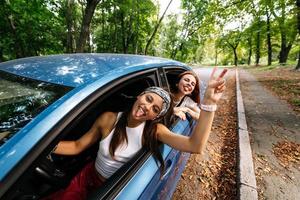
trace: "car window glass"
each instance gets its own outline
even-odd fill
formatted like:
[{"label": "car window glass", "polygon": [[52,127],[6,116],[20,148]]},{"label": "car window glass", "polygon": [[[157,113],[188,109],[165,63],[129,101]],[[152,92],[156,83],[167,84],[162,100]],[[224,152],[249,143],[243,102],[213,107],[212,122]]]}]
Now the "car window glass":
[{"label": "car window glass", "polygon": [[6,142],[10,138],[19,130],[23,127],[29,122],[38,114],[44,110],[49,105],[69,91],[72,88],[52,84],[44,82],[31,80],[4,72],[0,70],[0,136],[0,146]]}]

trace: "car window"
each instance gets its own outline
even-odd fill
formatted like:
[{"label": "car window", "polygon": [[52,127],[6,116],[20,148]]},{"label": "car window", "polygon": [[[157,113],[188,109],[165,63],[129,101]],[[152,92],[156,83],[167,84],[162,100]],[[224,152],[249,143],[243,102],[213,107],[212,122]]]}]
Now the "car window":
[{"label": "car window", "polygon": [[[177,84],[179,80],[178,75],[185,71],[185,69],[179,68],[173,68],[169,67],[165,69],[165,75],[167,84],[169,88],[169,91],[172,91],[176,90],[176,84]],[[173,115],[169,115],[171,116],[167,116],[167,125],[169,128],[173,128],[176,126],[178,126],[178,123],[182,123],[184,122],[177,117]],[[193,121],[191,116],[187,113],[187,117],[188,123],[186,124],[190,124],[191,127],[192,120]]]},{"label": "car window", "polygon": [[29,80],[29,79],[4,72],[0,71],[0,137],[0,146],[2,145],[7,141],[19,130],[23,127],[29,122],[37,115],[45,109],[49,105],[69,91],[72,88],[52,84],[40,81]]},{"label": "car window", "polygon": [[[100,96],[96,92],[94,95],[98,98],[89,97],[94,100],[90,103],[85,102],[85,104],[89,104],[86,109],[77,116],[70,114],[70,116],[75,118],[71,122],[71,124],[65,125],[58,137],[50,144],[13,185],[5,195],[4,197],[8,199],[16,199],[20,198],[39,199],[67,186],[72,177],[78,173],[87,163],[95,160],[99,144],[98,142],[93,146],[79,155],[75,156],[60,156],[51,154],[51,151],[60,140],[72,140],[80,137],[91,127],[93,123],[100,114],[108,110],[118,112],[123,111],[133,103],[137,95],[141,93],[146,88],[150,86],[158,85],[157,74],[153,72],[144,74],[132,75],[129,78],[123,77],[121,83],[115,85],[112,83],[108,86],[99,90]],[[135,158],[133,164],[126,165],[126,169],[122,169],[123,178],[120,181],[120,175],[114,183],[115,184],[121,182],[123,183],[133,175],[132,168],[138,167],[138,163],[135,162],[144,157],[142,152],[139,159]],[[53,133],[49,133],[50,138]],[[105,186],[109,188],[113,186]]]}]

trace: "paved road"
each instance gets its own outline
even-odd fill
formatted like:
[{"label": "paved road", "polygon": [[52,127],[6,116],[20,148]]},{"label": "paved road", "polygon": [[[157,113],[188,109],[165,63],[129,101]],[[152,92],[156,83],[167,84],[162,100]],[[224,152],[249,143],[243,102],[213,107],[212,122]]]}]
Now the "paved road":
[{"label": "paved road", "polygon": [[278,161],[273,152],[274,145],[281,141],[291,141],[300,144],[300,117],[288,106],[286,102],[279,99],[263,87],[251,74],[244,70],[240,70],[240,81],[248,128],[251,140],[251,145],[253,156],[258,189],[259,193],[259,199],[282,200],[300,200],[300,170],[293,167],[285,168]]}]

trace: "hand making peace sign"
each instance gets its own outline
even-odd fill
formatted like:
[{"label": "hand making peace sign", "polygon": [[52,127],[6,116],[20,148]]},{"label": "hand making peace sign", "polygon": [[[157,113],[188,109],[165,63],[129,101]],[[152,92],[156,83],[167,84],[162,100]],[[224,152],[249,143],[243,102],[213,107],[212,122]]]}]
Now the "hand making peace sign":
[{"label": "hand making peace sign", "polygon": [[216,70],[217,72],[217,67],[214,67],[211,74],[206,91],[204,97],[203,104],[210,105],[218,104],[217,103],[222,95],[222,94],[226,87],[225,84],[225,79],[223,78],[228,70],[227,69],[223,69],[219,76],[215,76]]}]

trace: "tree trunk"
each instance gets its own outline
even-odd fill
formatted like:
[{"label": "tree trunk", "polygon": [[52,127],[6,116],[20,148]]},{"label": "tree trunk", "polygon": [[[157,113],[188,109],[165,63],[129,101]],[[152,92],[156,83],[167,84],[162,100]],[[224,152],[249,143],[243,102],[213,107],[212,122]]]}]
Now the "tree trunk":
[{"label": "tree trunk", "polygon": [[215,48],[215,66],[217,66],[218,62],[218,48]]},{"label": "tree trunk", "polygon": [[91,35],[89,33],[87,37],[87,43],[88,41],[87,46],[87,51],[88,53],[92,53],[91,39]]},{"label": "tree trunk", "polygon": [[233,49],[234,53],[234,64],[236,67],[238,63],[238,59],[236,49],[237,51],[237,46]]},{"label": "tree trunk", "polygon": [[66,3],[66,15],[67,33],[67,43],[66,52],[69,53],[73,53],[74,49],[73,48],[73,16],[72,12],[74,7],[74,0],[67,0]]},{"label": "tree trunk", "polygon": [[232,48],[234,55],[234,65],[237,66],[238,62],[238,61],[237,50],[236,52],[239,43],[235,44],[231,44],[231,43],[227,41],[228,45]]},{"label": "tree trunk", "polygon": [[300,70],[300,50],[298,53],[298,61],[297,65],[295,69],[298,70]]},{"label": "tree trunk", "polygon": [[138,54],[138,48],[139,32],[139,23],[140,17],[139,19],[140,11],[139,3],[136,3],[137,7],[137,22],[135,28],[135,35],[133,49],[135,54]]},{"label": "tree trunk", "polygon": [[[114,15],[114,28],[113,39],[112,52],[115,53],[117,52],[118,48],[118,38],[117,40],[118,36],[118,22],[117,15]],[[113,4],[113,9],[115,13],[116,7],[116,6],[117,5]]]},{"label": "tree trunk", "polygon": [[[296,1],[297,17],[297,23],[298,35],[300,35],[300,0],[298,0]],[[298,52],[298,61],[297,65],[295,69],[298,70],[300,70],[300,49]]]},{"label": "tree trunk", "polygon": [[[130,33],[128,35],[127,33],[126,44],[126,49],[128,54],[129,50],[129,45],[132,44],[133,46],[134,40],[134,35],[135,35],[132,27],[134,19],[134,15],[133,12],[131,16],[130,14],[129,21],[129,22],[127,26],[128,28],[126,29],[131,31],[127,31]],[[133,51],[134,50],[130,51],[132,53]]]},{"label": "tree trunk", "polygon": [[170,0],[170,1],[163,14],[156,25],[152,34],[146,45],[145,49],[144,54],[147,55],[148,49],[158,29],[161,23],[161,22],[163,19],[165,15],[165,14],[173,0]]},{"label": "tree trunk", "polygon": [[127,37],[126,34],[125,25],[124,18],[124,14],[122,11],[121,16],[121,23],[122,35],[122,39],[123,53],[125,54],[127,53],[127,49],[126,46],[127,48],[126,41]]},{"label": "tree trunk", "polygon": [[252,35],[251,33],[251,37],[248,38],[249,51],[248,56],[247,64],[250,65],[251,64],[252,50]]},{"label": "tree trunk", "polygon": [[[257,67],[259,65],[260,57],[260,28],[259,31],[257,32],[257,36],[256,40],[257,38],[256,43],[256,54],[255,54],[256,56],[255,63]],[[259,27],[260,25],[260,20],[259,18],[258,25]]]},{"label": "tree trunk", "polygon": [[288,57],[289,52],[292,46],[292,44],[287,44],[286,33],[283,31],[281,31],[281,49],[279,55],[279,62],[280,64],[285,65]]},{"label": "tree trunk", "polygon": [[[106,8],[102,8],[101,11],[101,13],[102,17],[101,15],[102,29],[101,27],[102,33],[102,38],[100,38],[104,41],[105,39],[105,33],[107,30],[105,28],[105,16],[104,9]],[[105,52],[105,46],[106,46],[104,42],[101,43],[102,45],[101,52]]]},{"label": "tree trunk", "polygon": [[268,55],[268,65],[269,67],[272,63],[272,52],[271,37],[271,31],[270,16],[270,12],[269,14],[268,10],[266,11],[267,15],[267,39]]},{"label": "tree trunk", "polygon": [[84,52],[84,46],[85,48],[87,38],[90,32],[90,24],[96,7],[100,1],[101,0],[88,0],[87,3],[84,13],[83,19],[82,22],[81,30],[77,46],[76,51],[76,53],[79,53]]}]

